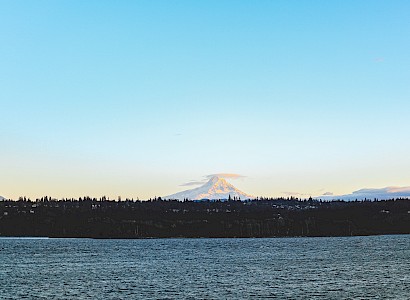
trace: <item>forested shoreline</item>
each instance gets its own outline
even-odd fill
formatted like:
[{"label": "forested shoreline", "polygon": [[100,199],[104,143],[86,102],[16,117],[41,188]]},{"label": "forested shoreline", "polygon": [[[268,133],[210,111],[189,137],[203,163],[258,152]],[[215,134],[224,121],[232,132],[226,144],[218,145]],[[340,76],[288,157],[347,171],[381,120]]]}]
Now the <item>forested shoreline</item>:
[{"label": "forested shoreline", "polygon": [[351,201],[322,201],[313,199],[303,200],[292,198],[264,199],[241,201],[237,200],[221,201],[183,201],[155,199],[144,201],[129,199],[108,200],[104,197],[99,199],[87,197],[76,199],[57,200],[44,197],[35,201],[23,198],[17,201],[7,200],[0,201],[0,236],[24,237],[28,236],[41,237],[120,238],[165,238],[188,237],[284,237],[307,236],[346,236],[392,234],[410,234],[410,200],[406,199]]}]

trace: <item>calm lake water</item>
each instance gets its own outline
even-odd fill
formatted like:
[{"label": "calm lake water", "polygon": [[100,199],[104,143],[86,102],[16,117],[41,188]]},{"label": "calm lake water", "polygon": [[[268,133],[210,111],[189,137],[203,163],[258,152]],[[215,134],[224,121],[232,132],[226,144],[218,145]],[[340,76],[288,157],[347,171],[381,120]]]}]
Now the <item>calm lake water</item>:
[{"label": "calm lake water", "polygon": [[0,299],[47,299],[51,298],[64,299],[222,299],[266,298],[287,299],[410,299],[410,235],[396,236],[351,237],[337,238],[285,238],[263,239],[162,239],[128,240],[58,239],[26,239],[0,238]]}]

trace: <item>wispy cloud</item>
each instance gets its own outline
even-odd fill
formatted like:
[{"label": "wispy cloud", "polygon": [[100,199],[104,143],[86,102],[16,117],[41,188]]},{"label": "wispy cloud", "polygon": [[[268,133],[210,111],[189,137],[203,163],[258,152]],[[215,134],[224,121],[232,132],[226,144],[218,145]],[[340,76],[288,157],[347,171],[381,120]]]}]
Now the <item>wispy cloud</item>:
[{"label": "wispy cloud", "polygon": [[331,192],[326,192],[322,194],[324,195],[322,196],[330,196],[335,195]]},{"label": "wispy cloud", "polygon": [[206,181],[204,180],[202,181],[190,181],[182,184],[179,186],[190,186],[201,185],[205,183]]},{"label": "wispy cloud", "polygon": [[212,174],[204,176],[208,179],[209,179],[213,177],[218,177],[223,178],[236,179],[243,178],[247,177],[239,174],[229,173],[215,173],[217,174]]}]

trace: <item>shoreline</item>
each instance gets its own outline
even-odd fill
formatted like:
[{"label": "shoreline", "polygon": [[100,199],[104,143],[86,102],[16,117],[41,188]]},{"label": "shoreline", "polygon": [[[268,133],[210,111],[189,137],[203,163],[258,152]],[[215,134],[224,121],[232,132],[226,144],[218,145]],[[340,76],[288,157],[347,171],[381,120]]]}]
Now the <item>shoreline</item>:
[{"label": "shoreline", "polygon": [[318,236],[281,236],[259,237],[136,237],[138,238],[132,237],[128,238],[124,237],[69,237],[37,236],[0,236],[0,240],[2,239],[39,240],[67,239],[96,240],[164,240],[169,239],[173,240],[190,239],[241,239],[299,239],[326,238],[344,238],[367,237],[392,236],[403,236],[410,235],[410,233],[393,233],[391,234],[379,234],[357,235],[348,235]]}]

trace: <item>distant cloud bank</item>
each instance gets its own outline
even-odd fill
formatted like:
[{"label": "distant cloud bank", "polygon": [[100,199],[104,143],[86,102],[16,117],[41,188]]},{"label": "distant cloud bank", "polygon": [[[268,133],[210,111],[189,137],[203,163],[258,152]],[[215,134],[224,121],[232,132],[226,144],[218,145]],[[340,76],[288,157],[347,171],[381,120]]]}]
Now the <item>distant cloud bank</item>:
[{"label": "distant cloud bank", "polygon": [[314,197],[318,199],[329,200],[337,199],[344,200],[352,200],[375,199],[384,200],[396,198],[410,198],[410,187],[386,187],[384,188],[366,188],[355,191],[350,194],[340,195],[334,195],[331,193],[324,193],[323,195]]}]

